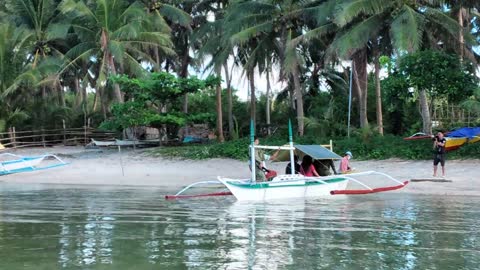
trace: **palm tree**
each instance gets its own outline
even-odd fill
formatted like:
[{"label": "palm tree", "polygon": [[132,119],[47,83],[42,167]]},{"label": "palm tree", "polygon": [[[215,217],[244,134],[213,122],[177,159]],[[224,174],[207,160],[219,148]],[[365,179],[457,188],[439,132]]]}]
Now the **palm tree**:
[{"label": "palm tree", "polygon": [[[8,0],[5,4],[8,18],[15,22],[20,26],[30,30],[28,34],[31,35],[32,42],[28,61],[32,63],[32,68],[37,68],[41,62],[50,57],[62,58],[66,48],[65,40],[69,26],[64,20],[57,7],[59,1],[53,0]],[[52,90],[56,90],[56,94],[60,97],[59,101],[61,105],[65,105],[63,90],[59,85],[60,81],[58,76],[52,76],[52,79],[48,80],[50,83],[41,86],[42,92],[42,96],[45,100],[47,96],[47,86]]]},{"label": "palm tree", "polygon": [[32,41],[30,31],[7,23],[2,23],[0,26],[0,96],[3,102],[0,111],[0,126],[6,127],[11,124],[14,119],[20,117],[24,119],[29,118],[23,109],[28,102],[30,95],[26,86],[34,85],[38,79],[36,71],[31,69],[31,64],[25,61],[29,52]]},{"label": "palm tree", "polygon": [[[225,79],[227,85],[228,117],[228,122],[230,138],[234,134],[233,119],[233,104],[231,83],[232,77],[232,73],[229,69],[228,63],[229,57],[233,54],[232,47],[225,37],[225,33],[223,25],[225,21],[224,15],[228,5],[228,1],[208,0],[198,2],[194,9],[196,12],[196,19],[198,26],[194,31],[191,39],[196,41],[193,47],[197,49],[196,53],[198,60],[203,61],[210,58],[205,67],[205,70],[212,70],[221,79],[222,68],[224,69]],[[216,89],[217,103],[217,129],[219,132],[219,140],[224,141],[223,130],[223,116],[221,98],[221,87],[219,84]],[[207,19],[212,14],[214,18]]]},{"label": "palm tree", "polygon": [[[239,1],[232,5],[228,12],[225,25],[226,31],[232,45],[238,48],[247,48],[247,52],[245,62],[245,69],[250,78],[251,91],[254,91],[253,74],[254,68],[258,67],[259,73],[263,73],[271,66],[268,62],[272,60],[280,64],[282,76],[282,79],[288,78],[293,81],[296,104],[298,131],[299,135],[303,137],[304,129],[303,90],[299,79],[301,72],[301,58],[298,56],[297,47],[287,48],[287,41],[293,37],[298,36],[301,31],[301,17],[302,2],[263,0],[265,1]],[[254,98],[254,92],[252,92],[250,97]]]},{"label": "palm tree", "polygon": [[[313,7],[309,14],[314,14],[313,11],[330,12],[322,18],[332,18],[319,20],[316,28],[312,29],[304,35],[305,39],[313,37],[319,37],[336,30],[336,35],[327,53],[332,57],[337,56],[343,59],[352,59],[354,70],[354,84],[359,101],[360,117],[360,127],[368,126],[367,111],[367,63],[368,56],[371,52],[371,46],[381,39],[389,40],[398,53],[410,52],[429,46],[426,44],[435,44],[446,37],[456,39],[458,38],[459,26],[442,8],[442,1],[406,1],[402,0],[384,1],[375,0],[367,1],[359,1],[349,0],[341,1],[329,0]],[[422,103],[422,115],[426,116],[429,107]]]},{"label": "palm tree", "polygon": [[[97,91],[104,100],[107,96],[106,89],[108,77],[119,72],[127,72],[141,77],[145,71],[140,62],[156,63],[147,52],[153,48],[157,48],[166,55],[174,55],[169,33],[169,29],[164,20],[154,20],[153,14],[147,14],[145,6],[137,2],[130,4],[123,0],[107,0],[89,1],[63,0],[60,6],[61,11],[70,18],[72,18],[72,27],[79,40],[79,44],[70,49],[67,54],[70,60],[68,66],[75,64],[81,60],[93,61],[98,67],[95,75]],[[116,102],[124,102],[118,84],[114,84],[114,98]],[[153,22],[160,23],[160,25],[153,25]]]}]

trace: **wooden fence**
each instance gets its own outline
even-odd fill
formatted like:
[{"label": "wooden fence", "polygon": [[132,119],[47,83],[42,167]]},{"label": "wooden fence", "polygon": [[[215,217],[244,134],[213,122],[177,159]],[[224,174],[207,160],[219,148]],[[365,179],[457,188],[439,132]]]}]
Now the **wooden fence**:
[{"label": "wooden fence", "polygon": [[60,129],[45,129],[26,131],[28,130],[18,131],[13,127],[9,128],[8,132],[0,133],[0,143],[7,148],[17,148],[39,146],[44,146],[42,147],[57,145],[86,145],[93,139],[103,140],[114,139],[118,134],[114,132],[110,132],[100,131],[90,127],[70,128],[64,128]]}]

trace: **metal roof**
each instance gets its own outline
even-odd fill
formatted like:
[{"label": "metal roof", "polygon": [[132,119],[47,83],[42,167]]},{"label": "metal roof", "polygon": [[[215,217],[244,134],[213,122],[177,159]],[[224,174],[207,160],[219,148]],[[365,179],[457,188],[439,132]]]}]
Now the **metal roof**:
[{"label": "metal roof", "polygon": [[[299,145],[295,144],[294,146],[295,150],[295,154],[299,156],[300,160],[302,159],[304,155],[308,155],[315,159],[319,160],[332,159],[341,159],[342,157],[333,152],[326,148],[319,145]],[[287,150],[281,150],[276,159],[276,161],[290,161],[289,151]]]}]

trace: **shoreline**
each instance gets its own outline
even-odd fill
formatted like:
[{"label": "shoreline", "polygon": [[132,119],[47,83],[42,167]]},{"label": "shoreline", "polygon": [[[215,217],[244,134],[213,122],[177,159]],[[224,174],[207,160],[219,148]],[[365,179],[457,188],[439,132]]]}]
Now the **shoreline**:
[{"label": "shoreline", "polygon": [[[146,154],[144,149],[124,149],[120,152],[116,149],[86,149],[82,147],[63,147],[18,149],[10,153],[27,156],[49,153],[54,154],[70,164],[45,170],[5,175],[0,177],[0,183],[34,184],[79,185],[86,185],[102,187],[115,186],[123,188],[162,188],[177,189],[197,181],[216,180],[218,176],[244,179],[249,177],[250,173],[248,166],[248,162],[229,159],[190,160],[153,157]],[[392,192],[401,193],[447,195],[457,195],[480,196],[480,182],[477,171],[480,160],[476,159],[468,160],[446,160],[446,179],[453,182],[410,182],[406,187]],[[388,174],[401,181],[410,180],[414,178],[432,178],[433,166],[430,160],[415,161],[395,159],[359,161],[352,159],[351,164],[358,172],[374,170]],[[283,173],[287,162],[271,162],[266,167],[276,170],[279,174]],[[374,181],[369,178],[365,181]]]}]

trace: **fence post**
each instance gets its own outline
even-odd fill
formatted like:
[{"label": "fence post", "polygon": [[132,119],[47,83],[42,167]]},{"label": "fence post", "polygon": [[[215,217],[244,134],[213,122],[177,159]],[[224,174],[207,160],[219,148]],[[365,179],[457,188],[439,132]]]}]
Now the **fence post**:
[{"label": "fence post", "polygon": [[9,130],[9,139],[11,143],[13,148],[16,148],[15,127],[10,127]]},{"label": "fence post", "polygon": [[42,126],[41,131],[42,144],[44,148],[46,147],[45,138],[45,134],[44,129]]},{"label": "fence post", "polygon": [[63,129],[63,143],[65,147],[66,144],[66,126],[65,121],[66,120],[62,119]]},{"label": "fence post", "polygon": [[90,130],[90,126],[91,118],[88,118],[85,129],[85,146],[87,143],[87,132],[91,131]]}]

